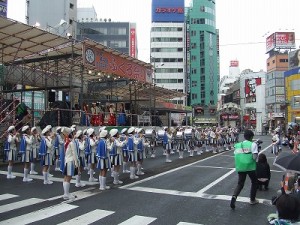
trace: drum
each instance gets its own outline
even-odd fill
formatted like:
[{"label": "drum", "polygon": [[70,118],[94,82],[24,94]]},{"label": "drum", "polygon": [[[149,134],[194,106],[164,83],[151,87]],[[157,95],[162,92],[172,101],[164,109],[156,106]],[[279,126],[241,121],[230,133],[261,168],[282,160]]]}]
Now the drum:
[{"label": "drum", "polygon": [[184,134],[184,138],[187,140],[193,139],[194,137],[194,130],[192,129],[185,129]]},{"label": "drum", "polygon": [[165,130],[159,130],[157,133],[157,139],[160,141],[162,141],[164,137],[165,133]]},{"label": "drum", "polygon": [[183,140],[184,136],[184,132],[181,131],[177,131],[175,136],[175,140]]},{"label": "drum", "polygon": [[153,129],[146,129],[145,132],[144,136],[146,140],[154,141],[156,138],[156,131]]}]

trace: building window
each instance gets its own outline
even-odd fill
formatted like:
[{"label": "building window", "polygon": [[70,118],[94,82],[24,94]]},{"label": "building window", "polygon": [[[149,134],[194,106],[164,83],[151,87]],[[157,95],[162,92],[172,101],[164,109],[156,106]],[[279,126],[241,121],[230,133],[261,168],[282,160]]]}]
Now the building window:
[{"label": "building window", "polygon": [[288,59],[281,59],[279,60],[281,63],[288,62]]},{"label": "building window", "polygon": [[300,108],[300,96],[293,96],[292,99],[292,108]]},{"label": "building window", "polygon": [[192,94],[192,99],[197,99],[197,94]]},{"label": "building window", "polygon": [[70,3],[70,9],[73,9],[74,8],[74,4]]},{"label": "building window", "polygon": [[192,81],[192,87],[197,87],[197,81]]}]

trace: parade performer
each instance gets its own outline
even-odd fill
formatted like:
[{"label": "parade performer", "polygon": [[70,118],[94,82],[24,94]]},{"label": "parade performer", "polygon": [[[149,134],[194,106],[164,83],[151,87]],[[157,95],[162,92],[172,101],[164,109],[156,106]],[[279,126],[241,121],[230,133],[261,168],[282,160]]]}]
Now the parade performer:
[{"label": "parade performer", "polygon": [[28,177],[29,169],[29,163],[33,161],[32,148],[33,139],[31,135],[30,134],[30,128],[28,125],[24,125],[26,126],[23,126],[21,132],[22,130],[23,135],[22,135],[20,143],[20,149],[19,151],[22,155],[22,161],[24,164],[24,173],[23,182],[31,182],[32,180],[32,179]]},{"label": "parade performer", "polygon": [[32,141],[32,153],[33,161],[31,163],[30,175],[35,175],[39,173],[35,171],[35,162],[37,161],[38,155],[38,150],[41,139],[41,137],[38,133],[36,127],[32,127],[31,129]]},{"label": "parade performer", "polygon": [[145,147],[149,147],[149,143],[147,142],[146,141],[144,137],[144,129],[141,128],[137,130],[138,136],[138,142],[136,146],[137,148],[137,175],[144,175],[144,172],[142,172],[142,166],[143,160],[145,157]]},{"label": "parade performer", "polygon": [[75,135],[74,137],[75,137],[74,141],[77,154],[78,158],[78,174],[76,177],[76,182],[75,186],[78,187],[84,187],[85,185],[85,184],[81,182],[81,175],[84,169],[85,165],[85,138],[82,131],[80,130],[78,130]]},{"label": "parade performer", "polygon": [[70,182],[72,178],[72,176],[76,176],[78,173],[79,162],[77,153],[74,140],[73,141],[72,131],[69,127],[65,127],[61,129],[63,134],[68,140],[68,141],[65,145],[65,150],[66,148],[65,154],[65,158],[64,162],[65,164],[63,173],[64,177],[63,186],[64,193],[63,198],[65,200],[71,200],[76,198],[76,196],[69,193],[70,186]]},{"label": "parade performer", "polygon": [[88,111],[88,105],[85,103],[83,103],[83,109],[81,119],[81,124],[84,126],[90,126]]},{"label": "parade performer", "polygon": [[88,155],[88,162],[91,164],[89,174],[90,175],[89,182],[97,182],[98,180],[93,176],[94,174],[94,170],[97,162],[96,151],[97,146],[98,142],[98,141],[93,128],[89,128],[87,131],[87,135],[89,136],[89,143],[87,143],[86,149],[89,149],[85,152],[89,152]]},{"label": "parade performer", "polygon": [[128,130],[128,140],[127,144],[128,148],[128,152],[129,156],[128,159],[130,163],[130,179],[138,179],[139,177],[135,175],[136,168],[137,154],[137,150],[135,146],[136,145],[138,144],[138,140],[135,137],[135,132],[134,134],[135,129],[134,127],[130,127]]},{"label": "parade performer", "polygon": [[48,170],[51,165],[53,165],[53,146],[54,142],[55,134],[51,133],[52,126],[51,125],[47,125],[42,131],[42,135],[44,135],[41,140],[39,152],[39,154],[41,158],[41,164],[43,168],[44,184],[52,184],[53,182],[49,180],[49,172]]},{"label": "parade performer", "polygon": [[97,155],[96,153],[98,159],[97,168],[100,169],[99,178],[99,182],[100,186],[99,188],[100,190],[104,190],[111,189],[109,188],[111,187],[106,185],[106,180],[107,170],[110,169],[110,165],[109,152],[107,148],[107,141],[106,141],[108,137],[108,131],[103,129],[100,133],[100,140],[98,143],[96,151],[97,151]]},{"label": "parade performer", "polygon": [[[129,173],[131,172],[127,169],[128,163],[128,159],[129,155],[128,150],[127,142],[126,142],[122,149],[123,162],[122,166],[123,164],[123,173]],[[119,140],[122,142],[126,140],[127,140],[127,128],[123,128],[121,131],[121,135],[119,136]]]},{"label": "parade performer", "polygon": [[180,128],[179,131],[176,132],[176,134],[175,138],[177,142],[177,148],[179,155],[179,159],[182,159],[183,158],[184,148],[184,133],[182,128]]},{"label": "parade performer", "polygon": [[116,124],[116,122],[115,111],[113,105],[111,104],[109,107],[109,114],[108,125],[113,126],[117,125]]},{"label": "parade performer", "polygon": [[171,129],[167,129],[167,131],[165,135],[166,135],[167,139],[165,139],[166,142],[165,143],[166,149],[165,147],[166,151],[166,160],[165,162],[169,163],[173,161],[170,158],[170,153],[172,149],[172,139],[173,137]]},{"label": "parade performer", "polygon": [[118,126],[125,126],[126,122],[126,117],[124,105],[122,102],[121,104],[118,115]]},{"label": "parade performer", "polygon": [[120,167],[122,164],[123,159],[122,152],[123,147],[125,146],[127,142],[127,138],[123,141],[122,142],[119,140],[119,136],[118,129],[111,129],[109,133],[110,134],[110,138],[108,142],[108,149],[110,153],[110,157],[111,167],[112,165],[114,169],[113,174],[114,179],[113,183],[116,184],[122,184],[123,182],[119,180],[119,175]]},{"label": "parade performer", "polygon": [[91,112],[91,125],[96,126],[97,126],[97,116],[96,103],[92,103]]},{"label": "parade performer", "polygon": [[64,141],[62,137],[61,136],[61,129],[62,129],[59,125],[56,129],[56,135],[54,143],[54,147],[55,163],[55,171],[61,171],[61,168],[60,163],[64,164],[63,160],[61,156],[62,156],[62,152],[60,151],[64,151]]},{"label": "parade performer", "polygon": [[8,132],[8,136],[6,141],[5,144],[4,148],[6,159],[8,162],[8,168],[7,179],[13,179],[17,177],[13,175],[12,174],[12,170],[14,161],[16,161],[17,153],[17,148],[16,144],[20,141],[19,135],[20,134],[16,132],[15,126],[10,126],[7,131]]}]

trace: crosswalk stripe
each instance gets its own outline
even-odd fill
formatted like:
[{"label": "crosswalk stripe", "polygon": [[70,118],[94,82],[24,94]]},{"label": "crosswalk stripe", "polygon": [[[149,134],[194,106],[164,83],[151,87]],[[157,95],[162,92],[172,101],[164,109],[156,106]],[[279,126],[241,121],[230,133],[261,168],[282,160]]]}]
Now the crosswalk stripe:
[{"label": "crosswalk stripe", "polygon": [[0,201],[3,200],[10,199],[11,198],[18,197],[18,195],[8,194],[3,194],[1,195],[0,196]]},{"label": "crosswalk stripe", "polygon": [[44,201],[44,200],[36,198],[31,198],[29,199],[28,199],[12,203],[0,206],[0,213],[2,213],[17,209],[28,206],[39,203],[40,202]]},{"label": "crosswalk stripe", "polygon": [[119,224],[120,225],[147,225],[154,221],[155,220],[157,219],[153,217],[138,216],[134,216],[125,221]]},{"label": "crosswalk stripe", "polygon": [[59,204],[49,207],[30,213],[26,214],[16,217],[3,221],[0,222],[1,225],[4,224],[27,224],[42,220],[73,209],[77,208],[78,206],[66,204],[67,203],[62,203],[64,204]]},{"label": "crosswalk stripe", "polygon": [[113,211],[100,210],[98,209],[96,210],[95,210],[77,217],[67,221],[59,224],[60,225],[74,225],[89,224],[93,223],[101,219],[114,213]]},{"label": "crosswalk stripe", "polygon": [[183,222],[179,222],[177,225],[201,225],[203,224],[193,223]]}]

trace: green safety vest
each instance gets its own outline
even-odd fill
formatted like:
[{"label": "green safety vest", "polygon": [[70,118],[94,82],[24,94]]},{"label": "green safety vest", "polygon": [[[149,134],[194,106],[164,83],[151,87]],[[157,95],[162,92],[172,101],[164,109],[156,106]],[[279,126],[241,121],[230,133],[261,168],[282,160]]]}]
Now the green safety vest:
[{"label": "green safety vest", "polygon": [[245,141],[237,143],[234,146],[235,149],[234,153],[235,163],[235,167],[237,172],[243,172],[256,170],[256,162],[253,158],[253,155],[251,149],[252,142],[248,141]]}]

